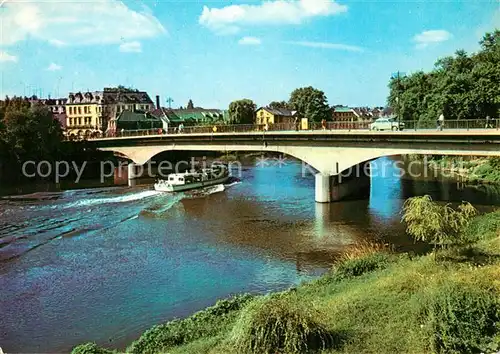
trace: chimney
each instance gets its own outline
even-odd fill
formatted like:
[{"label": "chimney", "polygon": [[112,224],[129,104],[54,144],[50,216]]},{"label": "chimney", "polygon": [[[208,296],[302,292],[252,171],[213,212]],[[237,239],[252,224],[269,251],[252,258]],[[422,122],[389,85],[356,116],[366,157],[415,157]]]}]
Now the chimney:
[{"label": "chimney", "polygon": [[156,108],[158,109],[162,108],[160,106],[160,96],[158,95],[156,95]]}]

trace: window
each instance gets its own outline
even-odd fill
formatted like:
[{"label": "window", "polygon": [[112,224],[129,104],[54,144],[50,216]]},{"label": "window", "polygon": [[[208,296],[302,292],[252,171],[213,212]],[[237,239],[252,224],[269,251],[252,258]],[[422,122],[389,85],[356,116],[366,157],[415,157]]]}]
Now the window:
[{"label": "window", "polygon": [[[78,117],[78,125],[81,125],[81,117]],[[79,106],[79,110],[80,112],[80,108]]]},{"label": "window", "polygon": [[73,124],[73,120],[74,119],[70,118],[69,119],[68,125],[72,125]]},{"label": "window", "polygon": [[81,111],[81,107],[78,107],[78,114],[79,114],[83,113]]}]

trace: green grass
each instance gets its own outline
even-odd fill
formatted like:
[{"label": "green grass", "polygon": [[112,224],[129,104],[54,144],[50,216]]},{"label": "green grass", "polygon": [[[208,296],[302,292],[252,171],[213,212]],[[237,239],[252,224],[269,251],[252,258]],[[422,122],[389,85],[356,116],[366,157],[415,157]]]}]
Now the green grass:
[{"label": "green grass", "polygon": [[[324,276],[281,293],[255,297],[248,296],[221,302],[184,320],[173,321],[153,328],[138,339],[128,350],[135,353],[206,353],[357,353],[492,353],[500,349],[500,211],[477,217],[469,226],[466,233],[477,242],[467,248],[441,251],[436,259],[431,255],[413,257],[393,254],[379,250],[370,253],[363,250],[358,257],[347,257]],[[92,347],[92,351],[73,351],[79,354],[102,354]]]}]

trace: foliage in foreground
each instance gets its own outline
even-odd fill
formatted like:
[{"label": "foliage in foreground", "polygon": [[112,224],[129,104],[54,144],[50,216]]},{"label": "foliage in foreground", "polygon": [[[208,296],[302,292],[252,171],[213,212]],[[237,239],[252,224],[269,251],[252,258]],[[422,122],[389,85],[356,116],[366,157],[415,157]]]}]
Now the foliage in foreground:
[{"label": "foliage in foreground", "polygon": [[227,327],[235,317],[235,312],[240,309],[254,297],[248,294],[244,294],[228,299],[218,301],[215,305],[197,313],[185,319],[171,321],[164,324],[158,325],[147,331],[136,341],[135,341],[127,351],[131,353],[160,353],[171,347],[185,344],[203,337],[215,336],[220,332],[227,329]]},{"label": "foliage in foreground", "polygon": [[277,352],[290,353],[303,353],[308,351],[329,348],[338,340],[334,334],[330,333],[324,324],[320,322],[323,316],[314,308],[301,302],[296,296],[288,294],[280,294],[263,297],[256,300],[244,308],[230,335],[231,340],[237,353],[252,353],[273,354]]},{"label": "foliage in foreground", "polygon": [[112,354],[116,352],[97,346],[97,344],[95,343],[87,343],[79,345],[72,350],[72,354]]},{"label": "foliage in foreground", "polygon": [[453,283],[445,286],[436,293],[428,309],[429,331],[430,345],[436,353],[465,353],[486,352],[498,349],[497,345],[491,341],[497,332],[496,324],[500,324],[500,306],[498,295],[490,290],[471,287],[466,287],[459,283]]}]

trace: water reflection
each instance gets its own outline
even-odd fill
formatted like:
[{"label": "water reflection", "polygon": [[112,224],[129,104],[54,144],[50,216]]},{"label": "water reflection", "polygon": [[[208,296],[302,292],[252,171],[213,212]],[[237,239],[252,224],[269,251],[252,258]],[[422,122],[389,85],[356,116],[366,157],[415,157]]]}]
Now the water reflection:
[{"label": "water reflection", "polygon": [[370,210],[369,214],[376,215],[379,222],[381,218],[387,221],[394,220],[399,213],[401,206],[402,193],[401,186],[401,172],[394,162],[394,160],[389,158],[382,158],[372,162],[371,165],[372,170],[381,172],[383,173],[375,173],[371,179],[369,205]]}]

